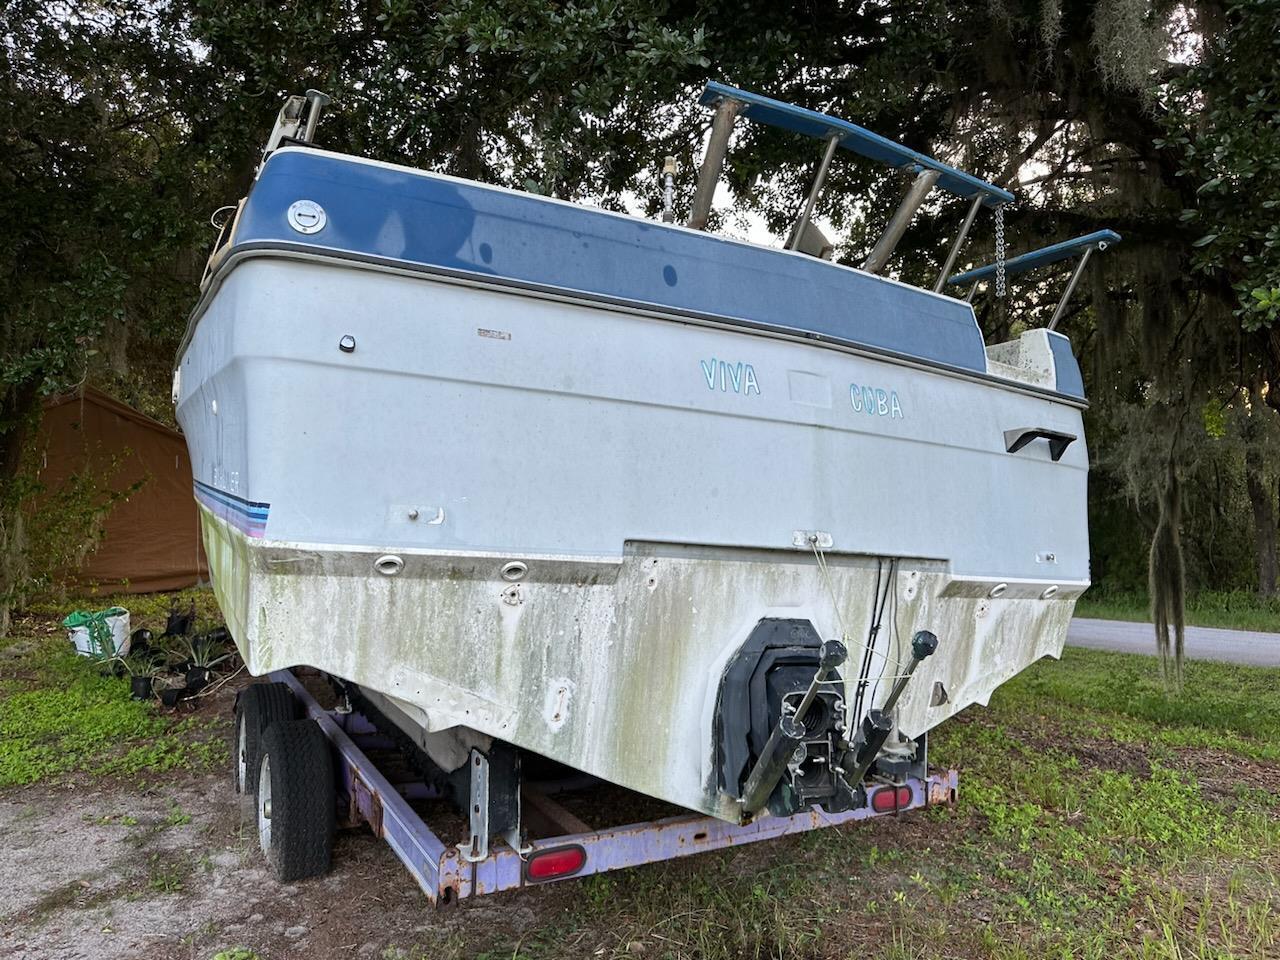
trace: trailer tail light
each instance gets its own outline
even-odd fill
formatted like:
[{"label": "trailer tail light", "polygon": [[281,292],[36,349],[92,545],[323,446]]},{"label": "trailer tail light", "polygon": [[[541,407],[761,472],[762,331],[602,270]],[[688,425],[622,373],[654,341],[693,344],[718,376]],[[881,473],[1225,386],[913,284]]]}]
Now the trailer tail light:
[{"label": "trailer tail light", "polygon": [[525,877],[527,882],[543,882],[570,876],[580,871],[585,865],[587,857],[585,849],[581,846],[573,845],[538,852],[530,855],[525,865]]},{"label": "trailer tail light", "polygon": [[912,792],[910,787],[904,785],[895,787],[887,787],[876,790],[871,796],[871,807],[877,813],[886,813],[909,807],[912,800]]}]

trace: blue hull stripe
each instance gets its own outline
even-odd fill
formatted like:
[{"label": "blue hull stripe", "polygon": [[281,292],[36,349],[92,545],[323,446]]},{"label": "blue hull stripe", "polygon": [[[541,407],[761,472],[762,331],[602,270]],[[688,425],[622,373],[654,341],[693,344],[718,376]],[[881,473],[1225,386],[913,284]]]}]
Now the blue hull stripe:
[{"label": "blue hull stripe", "polygon": [[264,534],[269,512],[270,504],[250,501],[196,480],[193,485],[196,499],[217,516],[225,520],[234,527],[252,537],[261,538]]}]

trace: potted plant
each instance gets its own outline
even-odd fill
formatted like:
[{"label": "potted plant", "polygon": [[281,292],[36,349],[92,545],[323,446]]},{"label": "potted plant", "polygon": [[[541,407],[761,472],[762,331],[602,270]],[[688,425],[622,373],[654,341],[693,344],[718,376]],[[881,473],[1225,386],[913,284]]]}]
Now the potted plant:
[{"label": "potted plant", "polygon": [[162,706],[170,709],[175,708],[180,700],[189,695],[189,690],[184,686],[180,687],[174,686],[170,686],[158,691]]},{"label": "potted plant", "polygon": [[185,642],[188,655],[186,674],[187,690],[193,694],[208,684],[211,678],[213,668],[224,661],[230,658],[231,654],[209,636],[201,635]]},{"label": "potted plant", "polygon": [[147,700],[152,697],[154,680],[161,670],[161,665],[157,657],[148,651],[132,653],[122,658],[117,658],[122,669],[130,678],[131,697],[136,700]]}]

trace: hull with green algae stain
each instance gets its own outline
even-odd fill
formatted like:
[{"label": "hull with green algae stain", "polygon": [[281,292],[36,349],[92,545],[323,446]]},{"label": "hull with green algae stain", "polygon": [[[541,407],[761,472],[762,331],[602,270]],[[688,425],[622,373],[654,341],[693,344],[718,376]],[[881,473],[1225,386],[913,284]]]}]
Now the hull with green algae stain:
[{"label": "hull with green algae stain", "polygon": [[[715,709],[726,666],[765,618],[807,620],[822,639],[845,638],[855,676],[876,602],[877,571],[895,570],[864,709],[884,703],[916,630],[935,632],[939,651],[921,666],[893,714],[906,738],[928,730],[1042,656],[1059,654],[1074,601],[1088,584],[1087,475],[1079,369],[1062,335],[1036,329],[988,352],[969,304],[834,263],[385,164],[291,148],[272,153],[212,265],[180,352],[172,396],[189,448],[215,589],[251,673],[308,665],[357,683],[379,708],[386,704],[444,770],[457,770],[470,746],[496,738],[645,794],[735,821],[740,805],[717,790]],[[327,211],[316,230],[289,218],[302,200]],[[810,544],[826,552],[831,583]]]},{"label": "hull with green algae stain", "polygon": [[225,622],[246,664],[250,664],[254,656],[249,647],[250,630],[247,618],[250,607],[250,569],[249,540],[197,500],[204,551],[208,562],[213,587]]},{"label": "hull with green algae stain", "polygon": [[[622,558],[527,558],[528,572],[518,584],[501,579],[493,556],[398,550],[405,567],[394,579],[368,573],[377,552],[249,539],[208,511],[201,511],[216,592],[250,672],[258,674],[305,664],[385,695],[428,733],[462,729],[506,741],[632,790],[729,820],[738,820],[739,806],[716,787],[712,731],[718,681],[729,658],[762,617],[809,618],[823,636],[866,637],[878,567],[875,558],[828,554],[826,576],[812,555],[631,543]],[[947,642],[945,654],[924,662],[895,711],[903,736],[915,737],[971,703],[985,703],[998,685],[1040,657],[1060,655],[1067,622],[1084,584],[1065,585],[1050,599],[1041,598],[1041,585],[1009,583],[1003,596],[991,600],[987,581],[952,577],[941,562],[901,560],[871,675],[881,677],[868,706],[884,702],[899,664],[908,660],[910,631],[925,623]],[[946,691],[944,702],[936,702],[935,683]]]}]

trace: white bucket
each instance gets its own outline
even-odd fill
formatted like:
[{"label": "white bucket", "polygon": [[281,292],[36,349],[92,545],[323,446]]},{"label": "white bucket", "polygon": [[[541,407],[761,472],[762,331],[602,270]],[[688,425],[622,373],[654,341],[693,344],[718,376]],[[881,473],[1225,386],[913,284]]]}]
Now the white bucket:
[{"label": "white bucket", "polygon": [[103,619],[109,630],[111,649],[98,650],[91,636],[87,625],[78,626],[68,629],[69,638],[79,655],[103,658],[127,655],[130,645],[130,613],[123,608],[115,607]]}]

